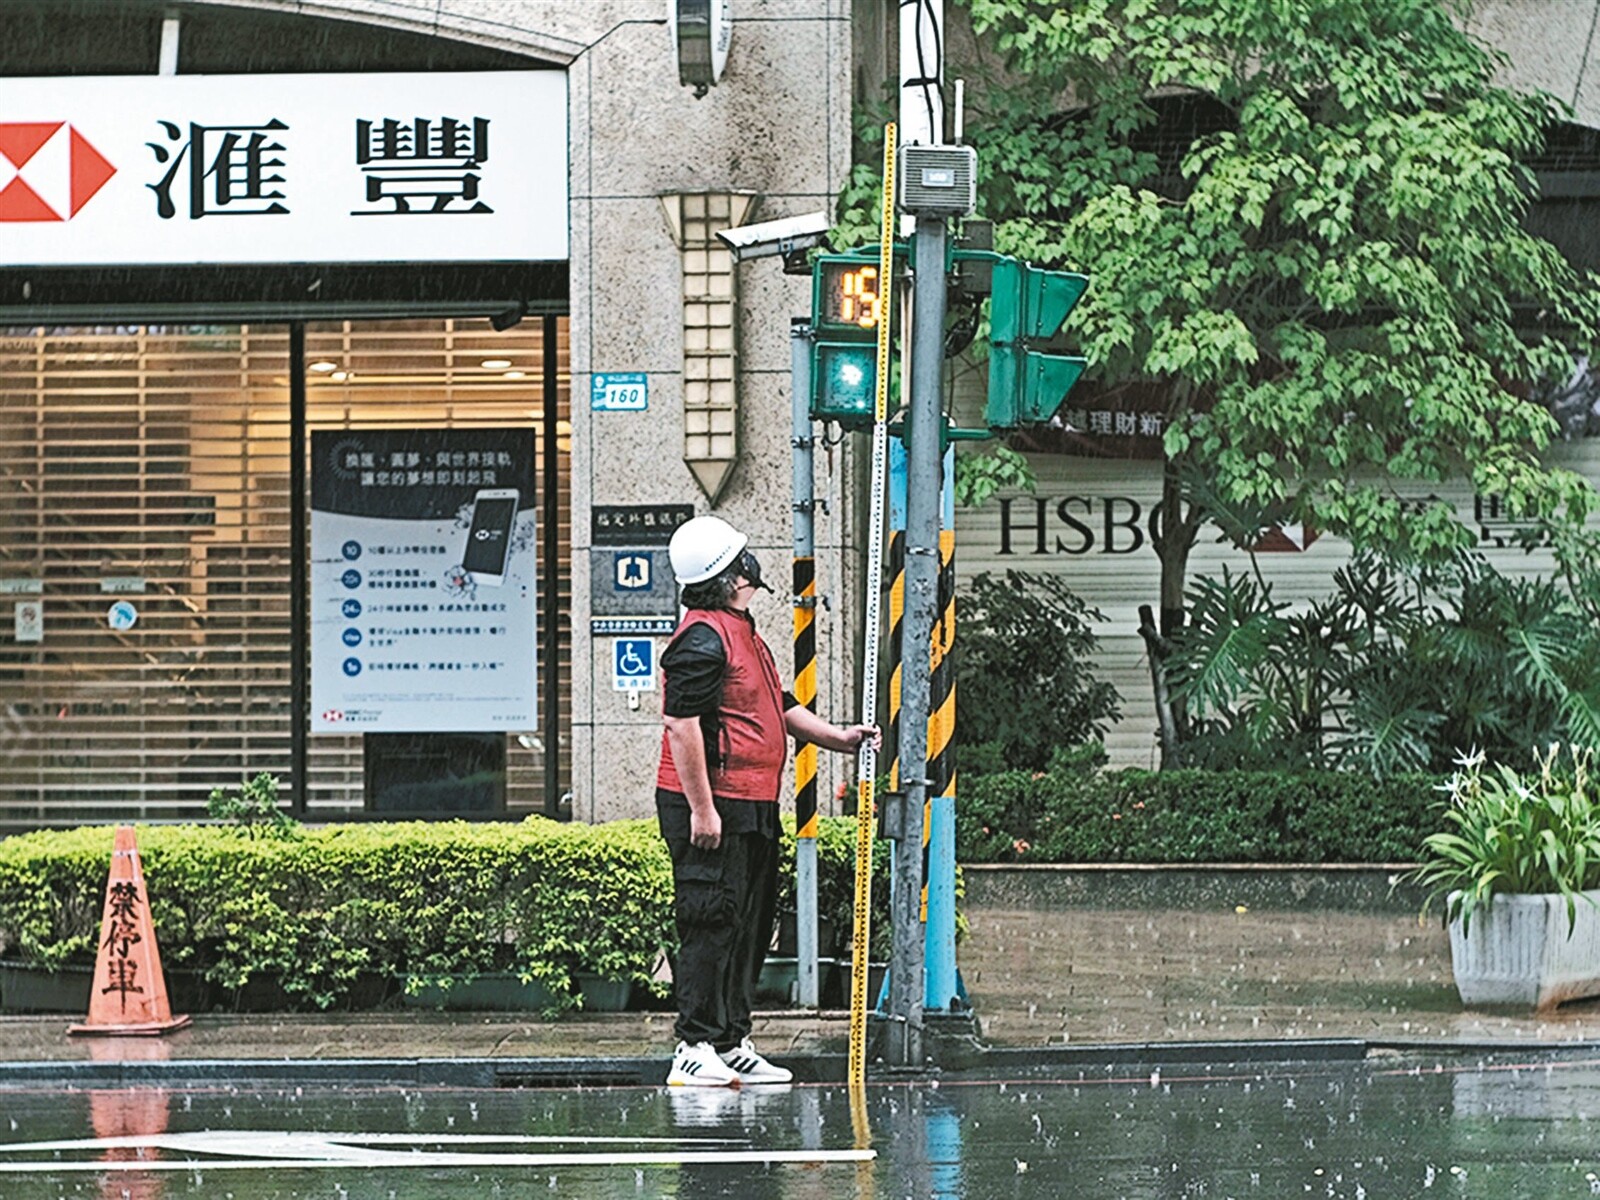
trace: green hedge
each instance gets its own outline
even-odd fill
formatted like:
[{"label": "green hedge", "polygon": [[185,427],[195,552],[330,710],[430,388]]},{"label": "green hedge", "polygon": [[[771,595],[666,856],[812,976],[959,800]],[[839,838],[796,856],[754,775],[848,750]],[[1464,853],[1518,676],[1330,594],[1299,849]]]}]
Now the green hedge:
[{"label": "green hedge", "polygon": [[957,855],[961,862],[1203,863],[1212,862],[1408,862],[1417,859],[1423,837],[1437,828],[1441,781],[1430,776],[1407,776],[1380,782],[1364,775],[1326,772],[1292,775],[1278,773],[1128,770],[1096,773],[1062,770],[1042,773],[1013,772],[961,777],[957,811]]},{"label": "green hedge", "polygon": [[[582,971],[664,992],[654,977],[663,953],[673,948],[671,864],[652,819],[598,825],[563,824],[536,817],[519,824],[403,823],[308,828],[288,837],[251,837],[237,828],[214,826],[141,827],[138,840],[164,965],[195,969],[220,990],[239,990],[253,979],[276,978],[296,1007],[326,1008],[344,1005],[362,976],[409,977],[417,984],[506,969],[546,985],[559,1006],[578,1004],[574,976]],[[44,966],[92,962],[114,833],[109,826],[39,833],[0,840],[0,955]],[[854,819],[829,819],[819,835],[819,909],[848,937],[853,891]],[[880,914],[888,892],[885,854],[879,850],[881,877],[875,888]],[[792,909],[792,865],[784,883],[784,903]],[[791,827],[785,862],[793,862]]]}]

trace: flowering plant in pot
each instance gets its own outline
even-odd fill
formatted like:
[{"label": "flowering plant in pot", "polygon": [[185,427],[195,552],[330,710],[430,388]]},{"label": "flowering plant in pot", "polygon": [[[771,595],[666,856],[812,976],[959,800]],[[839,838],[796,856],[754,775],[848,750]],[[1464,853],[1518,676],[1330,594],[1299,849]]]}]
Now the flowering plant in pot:
[{"label": "flowering plant in pot", "polygon": [[1465,1004],[1550,1007],[1565,1000],[1600,994],[1600,807],[1595,792],[1591,752],[1551,746],[1527,775],[1503,765],[1489,767],[1480,753],[1467,757],[1448,785],[1449,801],[1443,813],[1447,828],[1424,838],[1422,861],[1413,877],[1428,889],[1428,904],[1444,899],[1457,987]]}]

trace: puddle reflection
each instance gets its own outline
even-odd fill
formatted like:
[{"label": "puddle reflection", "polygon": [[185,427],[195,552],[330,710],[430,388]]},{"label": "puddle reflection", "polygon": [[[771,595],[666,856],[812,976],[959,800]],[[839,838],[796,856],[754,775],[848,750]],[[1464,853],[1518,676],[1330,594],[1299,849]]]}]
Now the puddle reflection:
[{"label": "puddle reflection", "polygon": [[[488,1196],[565,1195],[601,1200],[641,1197],[837,1200],[859,1197],[1000,1200],[1254,1196],[1411,1197],[1448,1183],[1482,1196],[1588,1195],[1599,1186],[1600,1059],[1465,1062],[1448,1056],[1339,1064],[1104,1067],[1007,1080],[945,1079],[869,1086],[856,1105],[844,1086],[707,1089],[632,1088],[541,1090],[239,1088],[0,1093],[12,1130],[0,1150],[0,1192],[6,1199],[89,1194],[131,1200],[230,1195],[236,1200],[339,1196],[355,1200],[453,1200]],[[863,1138],[877,1157],[856,1161]]]},{"label": "puddle reflection", "polygon": [[[135,1136],[152,1136],[167,1133],[172,1099],[168,1091],[156,1089],[97,1090],[88,1093],[89,1123],[95,1138],[108,1141]],[[166,1189],[162,1177],[149,1172],[118,1170],[100,1177],[100,1194],[104,1200],[164,1200]],[[140,1162],[161,1156],[158,1148],[107,1146],[102,1154],[106,1162]]]}]

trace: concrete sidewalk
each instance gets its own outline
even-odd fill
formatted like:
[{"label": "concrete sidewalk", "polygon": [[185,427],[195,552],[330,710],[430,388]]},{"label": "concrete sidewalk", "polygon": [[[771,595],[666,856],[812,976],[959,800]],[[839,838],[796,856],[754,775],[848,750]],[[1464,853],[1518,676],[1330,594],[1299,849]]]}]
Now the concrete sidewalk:
[{"label": "concrete sidewalk", "polygon": [[[1486,1014],[1462,1010],[1450,976],[1448,939],[1437,918],[1423,924],[1406,904],[1364,911],[1229,904],[1226,897],[1182,898],[1166,882],[1143,893],[1170,894],[1176,907],[1107,907],[1009,904],[1007,892],[969,880],[967,935],[958,956],[985,1046],[1009,1060],[1116,1053],[1118,1057],[1195,1052],[1221,1042],[1258,1057],[1313,1045],[1574,1048],[1600,1044],[1600,1000],[1567,1005],[1550,1014]],[[245,1015],[196,1013],[193,1028],[162,1039],[68,1039],[65,1017],[0,1017],[0,1084],[48,1076],[46,1064],[187,1063],[501,1063],[504,1073],[534,1062],[546,1075],[583,1062],[590,1076],[605,1062],[632,1078],[663,1071],[672,1044],[671,1013],[577,1014],[550,1021],[525,1014],[446,1014],[399,1011],[343,1014]],[[759,1046],[813,1077],[832,1077],[848,1045],[847,1013],[761,1012],[754,1035]]]}]

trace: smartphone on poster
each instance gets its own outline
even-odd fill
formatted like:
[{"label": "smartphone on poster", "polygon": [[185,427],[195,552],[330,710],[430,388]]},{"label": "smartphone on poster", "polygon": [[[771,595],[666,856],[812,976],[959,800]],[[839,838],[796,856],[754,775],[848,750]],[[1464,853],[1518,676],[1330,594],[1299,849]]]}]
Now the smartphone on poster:
[{"label": "smartphone on poster", "polygon": [[496,586],[503,584],[510,550],[512,532],[520,501],[520,492],[517,488],[480,490],[476,493],[463,567],[473,581],[479,585]]}]

